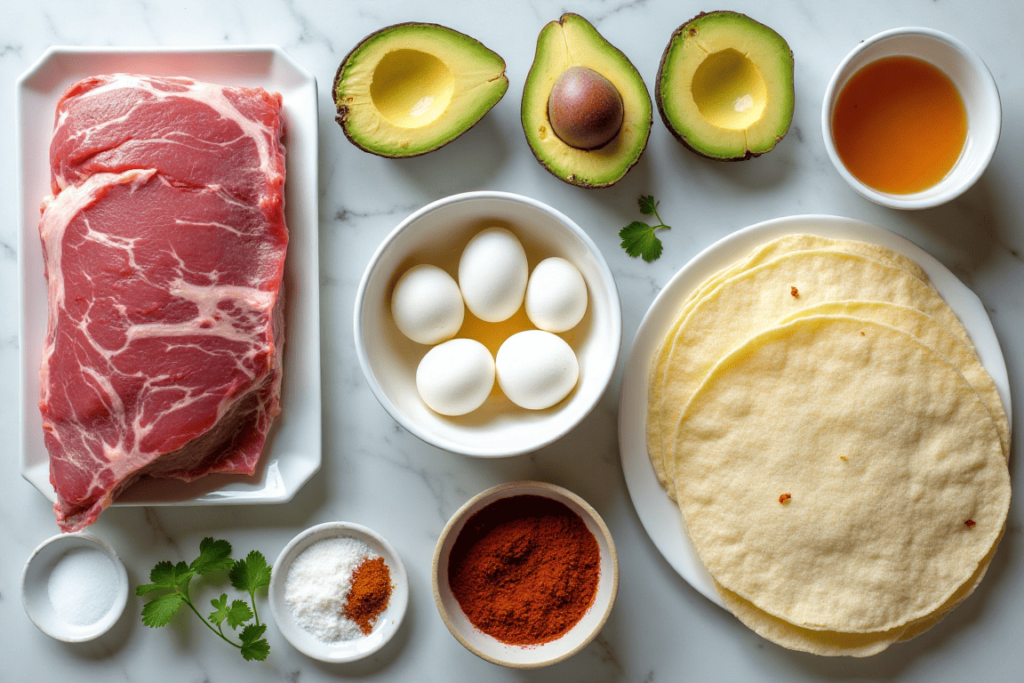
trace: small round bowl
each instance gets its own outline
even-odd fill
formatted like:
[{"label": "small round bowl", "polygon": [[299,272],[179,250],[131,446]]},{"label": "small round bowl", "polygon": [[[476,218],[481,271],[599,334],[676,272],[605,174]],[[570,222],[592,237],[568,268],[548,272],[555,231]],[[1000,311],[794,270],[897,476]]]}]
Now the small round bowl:
[{"label": "small round bowl", "polygon": [[[838,172],[856,192],[873,202],[889,208],[911,210],[935,207],[958,197],[975,183],[985,170],[995,153],[1001,130],[1001,108],[998,90],[992,75],[980,57],[962,42],[947,34],[927,28],[910,27],[887,30],[860,43],[840,64],[826,89],[822,110],[822,128],[826,150]],[[949,77],[961,95],[967,112],[967,136],[961,156],[949,173],[937,184],[920,192],[908,194],[892,194],[878,191],[855,178],[845,167],[836,150],[832,134],[833,110],[842,88],[853,75],[868,63],[891,56],[909,56],[924,60],[937,67]]]},{"label": "small round bowl", "polygon": [[[279,629],[292,646],[307,656],[324,662],[339,663],[359,660],[380,650],[397,632],[404,618],[408,603],[408,577],[402,560],[393,547],[377,533],[366,527],[357,524],[341,522],[330,522],[314,526],[300,533],[287,544],[274,563],[268,597],[272,614]],[[388,606],[379,616],[370,634],[351,640],[326,643],[305,630],[295,621],[285,600],[285,585],[290,564],[308,547],[322,539],[350,537],[364,543],[381,556],[388,567],[393,587]]]},{"label": "small round bowl", "polygon": [[[362,370],[376,398],[398,423],[423,441],[449,451],[477,457],[505,457],[529,452],[550,444],[573,429],[597,404],[610,382],[621,346],[621,309],[616,285],[608,265],[590,237],[571,219],[541,202],[522,196],[500,192],[472,192],[448,197],[430,204],[409,216],[391,232],[374,254],[359,284],[354,311],[355,346]],[[420,398],[415,380],[418,363],[431,347],[413,342],[399,331],[390,313],[391,293],[399,277],[414,264],[435,264],[456,278],[459,259],[466,244],[478,232],[490,226],[506,227],[518,237],[525,249],[530,270],[546,257],[559,256],[571,262],[580,270],[588,288],[588,309],[581,323],[559,336],[566,340],[576,353],[580,369],[579,381],[568,397],[549,409],[533,411],[516,407],[496,387],[483,406],[465,416],[447,417],[431,411]],[[457,336],[463,336],[471,316],[466,312],[467,322]]]},{"label": "small round bowl", "polygon": [[[127,573],[123,564],[111,547],[96,537],[82,533],[59,534],[46,540],[35,549],[25,565],[22,576],[22,598],[24,607],[30,619],[44,633],[52,638],[66,642],[83,642],[92,640],[109,631],[122,615],[127,602],[129,589]],[[115,576],[114,598],[107,612],[95,622],[87,625],[77,625],[64,620],[50,600],[48,586],[50,576],[60,559],[68,552],[85,548],[97,551],[110,560]]]},{"label": "small round bowl", "polygon": [[[435,602],[444,623],[459,642],[471,652],[489,662],[512,668],[526,669],[543,667],[565,660],[583,649],[602,629],[613,607],[618,587],[618,566],[616,549],[609,530],[594,508],[577,495],[561,487],[543,482],[524,481],[500,485],[487,490],[472,498],[453,515],[440,535],[433,558],[432,579]],[[538,645],[519,646],[506,644],[479,630],[466,617],[452,593],[448,581],[449,556],[455,542],[467,521],[477,512],[499,499],[522,495],[532,495],[544,497],[560,502],[579,515],[598,542],[600,554],[600,576],[594,603],[575,626],[556,640]]]}]

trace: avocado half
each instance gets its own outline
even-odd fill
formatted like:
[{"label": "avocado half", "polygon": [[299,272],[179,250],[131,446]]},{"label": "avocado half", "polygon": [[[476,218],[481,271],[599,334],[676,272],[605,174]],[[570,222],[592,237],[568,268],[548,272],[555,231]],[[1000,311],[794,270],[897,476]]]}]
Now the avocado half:
[{"label": "avocado half", "polygon": [[390,158],[418,156],[442,147],[470,129],[501,99],[508,87],[504,60],[477,40],[444,26],[424,23],[403,23],[384,28],[363,39],[342,61],[333,83],[333,96],[337,111],[336,120],[352,144],[368,152]]},{"label": "avocado half", "polygon": [[[637,70],[623,53],[613,46],[584,18],[575,14],[565,14],[557,21],[553,21],[544,26],[539,35],[535,57],[524,86],[521,115],[525,135],[536,158],[548,171],[565,182],[587,188],[607,187],[620,180],[639,159],[646,146],[652,122],[652,103],[646,86]],[[623,120],[618,133],[602,147],[587,150],[570,146],[554,134],[548,116],[549,97],[559,76],[571,67],[582,67],[592,70],[611,82],[621,97],[623,105]]]},{"label": "avocado half", "polygon": [[660,114],[666,126],[681,143],[696,153],[711,159],[737,161],[752,158],[770,151],[785,135],[792,121],[794,106],[794,63],[792,51],[786,41],[772,29],[742,14],[726,11],[700,14],[674,31],[661,60],[656,83],[655,96]]}]

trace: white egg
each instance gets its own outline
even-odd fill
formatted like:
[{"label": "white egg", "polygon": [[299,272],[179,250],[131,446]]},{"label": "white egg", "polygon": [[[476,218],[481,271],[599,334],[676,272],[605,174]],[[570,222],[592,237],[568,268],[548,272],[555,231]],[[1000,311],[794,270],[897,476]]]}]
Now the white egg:
[{"label": "white egg", "polygon": [[499,347],[495,363],[498,384],[512,402],[521,407],[534,410],[544,409],[554,405],[566,397],[576,384],[579,376],[579,365],[573,350],[564,340],[548,332],[537,330],[527,330],[511,336]]},{"label": "white egg", "polygon": [[421,360],[416,373],[416,386],[421,397],[428,407],[440,414],[451,416],[464,415],[478,408],[485,402],[493,387],[495,379],[495,362],[489,350],[482,343],[469,339],[453,339],[431,349]]},{"label": "white egg", "polygon": [[522,305],[527,285],[529,272],[525,250],[515,235],[503,228],[494,227],[484,230],[473,237],[464,249],[459,262],[458,281],[466,305],[473,314],[485,322],[501,322],[512,316]]},{"label": "white egg", "polygon": [[580,271],[570,262],[558,257],[551,257],[540,262],[534,269],[529,279],[525,297],[526,313],[532,323],[541,330],[552,332],[564,332],[574,327],[581,321],[587,310],[588,296],[586,284]]},{"label": "white egg", "polygon": [[460,289],[454,278],[439,267],[424,264],[412,267],[398,279],[393,292],[391,303],[392,316],[400,331],[408,338],[418,343],[431,345],[453,338],[464,321],[465,309]]}]

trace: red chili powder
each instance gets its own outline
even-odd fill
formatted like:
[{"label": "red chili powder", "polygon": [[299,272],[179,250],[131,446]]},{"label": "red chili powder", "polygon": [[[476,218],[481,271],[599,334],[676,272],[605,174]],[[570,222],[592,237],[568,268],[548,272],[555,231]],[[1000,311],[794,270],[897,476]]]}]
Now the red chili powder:
[{"label": "red chili powder", "polygon": [[392,590],[390,571],[382,557],[364,560],[353,572],[352,585],[344,607],[344,615],[357,623],[364,635],[368,635],[372,630],[377,618],[388,606]]},{"label": "red chili powder", "polygon": [[471,623],[484,632],[507,644],[524,645],[540,644],[557,639],[577,623],[594,602],[600,574],[600,556],[598,543],[579,515],[560,502],[534,495],[524,495],[502,499],[487,506],[472,516],[459,534],[450,554],[448,580],[452,593]]}]

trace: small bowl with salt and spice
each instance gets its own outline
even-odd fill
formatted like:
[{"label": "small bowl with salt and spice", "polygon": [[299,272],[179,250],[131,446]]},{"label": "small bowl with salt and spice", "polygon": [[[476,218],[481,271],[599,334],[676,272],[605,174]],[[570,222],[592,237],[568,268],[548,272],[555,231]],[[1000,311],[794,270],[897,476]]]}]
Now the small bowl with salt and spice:
[{"label": "small bowl with salt and spice", "polygon": [[1001,104],[995,80],[981,58],[960,40],[929,28],[897,28],[880,33],[860,43],[840,64],[826,89],[822,111],[822,128],[826,150],[838,172],[856,192],[875,203],[894,209],[922,209],[937,206],[958,197],[980,178],[995,153],[1001,130]]},{"label": "small bowl with salt and spice", "polygon": [[63,534],[49,538],[35,549],[26,564],[22,576],[22,599],[27,614],[37,627],[52,638],[67,642],[82,642],[92,640],[107,632],[121,617],[128,599],[128,580],[125,567],[111,547],[99,539],[88,534]]},{"label": "small bowl with salt and spice", "polygon": [[614,604],[618,583],[617,555],[610,532],[597,512],[579,496],[561,487],[541,482],[516,482],[497,486],[474,497],[454,514],[443,531],[435,550],[432,575],[435,600],[439,613],[449,630],[463,646],[487,661],[513,668],[535,668],[554,664],[579,652],[600,632]]},{"label": "small bowl with salt and spice", "polygon": [[348,662],[363,658],[379,650],[392,638],[402,624],[408,601],[408,578],[401,558],[390,544],[375,532],[361,525],[341,522],[333,522],[314,526],[298,535],[284,548],[274,564],[269,592],[270,607],[280,631],[295,648],[307,656],[326,662]]}]

